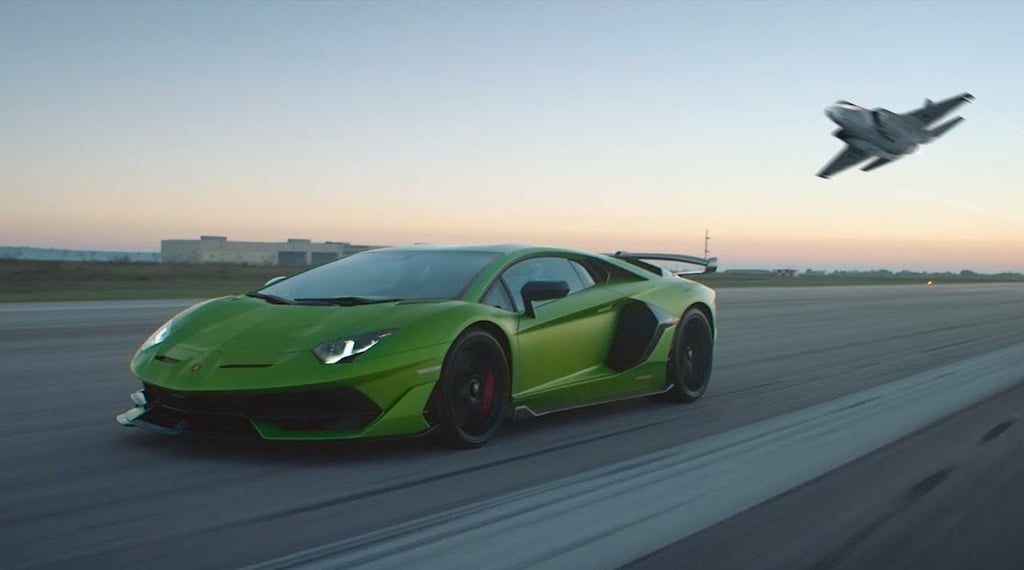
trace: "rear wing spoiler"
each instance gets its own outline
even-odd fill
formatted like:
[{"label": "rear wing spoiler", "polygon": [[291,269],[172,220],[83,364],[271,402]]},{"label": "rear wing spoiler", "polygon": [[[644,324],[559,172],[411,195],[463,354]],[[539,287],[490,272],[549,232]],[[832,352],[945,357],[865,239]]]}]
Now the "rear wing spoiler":
[{"label": "rear wing spoiler", "polygon": [[[619,251],[611,255],[611,256],[625,261],[638,267],[663,275],[668,274],[681,275],[714,273],[717,269],[718,261],[717,257],[704,258],[682,254],[658,253],[642,253]],[[650,261],[667,261],[677,263],[684,263],[697,266],[701,268],[693,271],[680,271],[670,270],[657,263],[650,263]]]}]

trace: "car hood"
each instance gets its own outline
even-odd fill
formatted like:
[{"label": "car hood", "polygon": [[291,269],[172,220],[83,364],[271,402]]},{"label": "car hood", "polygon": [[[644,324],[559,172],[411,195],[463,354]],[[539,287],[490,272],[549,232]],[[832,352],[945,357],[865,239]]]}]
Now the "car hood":
[{"label": "car hood", "polygon": [[225,354],[260,354],[283,353],[311,349],[322,343],[349,335],[396,328],[407,322],[415,322],[441,310],[448,302],[393,302],[351,306],[292,305],[272,304],[262,300],[243,296],[217,299],[203,304],[175,319],[167,344],[197,351],[216,350]]}]

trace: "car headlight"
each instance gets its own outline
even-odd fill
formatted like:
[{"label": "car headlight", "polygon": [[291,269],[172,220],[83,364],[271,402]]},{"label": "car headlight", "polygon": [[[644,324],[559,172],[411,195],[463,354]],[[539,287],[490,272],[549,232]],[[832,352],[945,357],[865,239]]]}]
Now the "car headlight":
[{"label": "car headlight", "polygon": [[143,351],[151,347],[161,343],[166,340],[170,333],[172,327],[174,323],[174,319],[172,318],[151,334],[139,349],[139,352]]},{"label": "car headlight", "polygon": [[334,364],[352,358],[369,350],[375,346],[384,338],[394,333],[397,329],[384,330],[345,337],[326,342],[316,347],[313,351],[317,358],[324,364]]}]

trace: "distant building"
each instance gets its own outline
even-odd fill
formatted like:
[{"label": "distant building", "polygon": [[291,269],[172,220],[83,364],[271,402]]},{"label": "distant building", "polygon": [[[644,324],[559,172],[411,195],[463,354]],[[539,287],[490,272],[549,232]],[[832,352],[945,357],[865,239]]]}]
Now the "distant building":
[{"label": "distant building", "polygon": [[745,269],[741,268],[739,269],[730,269],[722,272],[732,275],[739,276],[777,276],[792,277],[797,276],[798,272],[796,269]]},{"label": "distant building", "polygon": [[363,245],[329,241],[321,243],[313,243],[310,239],[292,238],[284,242],[252,242],[228,241],[226,236],[202,236],[197,240],[161,240],[161,260],[166,263],[227,263],[297,267],[324,264],[363,251],[384,246]]},{"label": "distant building", "polygon": [[779,269],[773,269],[772,273],[777,276],[788,277],[796,277],[799,273],[797,269],[785,268]]}]

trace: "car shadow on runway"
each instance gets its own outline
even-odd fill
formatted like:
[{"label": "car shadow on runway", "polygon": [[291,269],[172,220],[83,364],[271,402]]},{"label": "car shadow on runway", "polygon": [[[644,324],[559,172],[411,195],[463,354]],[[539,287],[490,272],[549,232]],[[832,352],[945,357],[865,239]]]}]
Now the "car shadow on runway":
[{"label": "car shadow on runway", "polygon": [[[435,442],[431,434],[410,437],[312,442],[304,441],[265,441],[248,439],[200,436],[172,436],[150,433],[142,429],[122,430],[119,444],[151,456],[175,457],[180,459],[207,460],[248,463],[292,463],[306,465],[329,465],[344,462],[403,460],[419,457],[437,457],[452,454],[460,456],[510,459],[516,456],[535,454],[593,440],[588,434],[590,426],[610,437],[623,431],[606,429],[617,420],[633,418],[649,410],[670,409],[675,407],[639,399],[610,403],[507,422],[496,437],[480,449],[458,450],[444,447]],[[630,431],[636,427],[627,422],[625,431]]]}]

